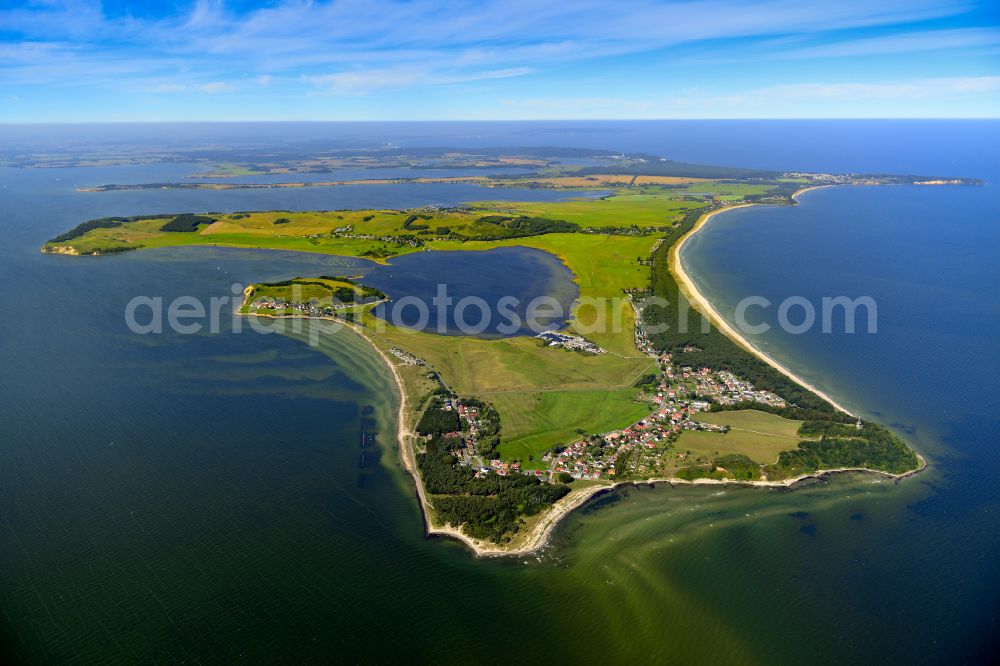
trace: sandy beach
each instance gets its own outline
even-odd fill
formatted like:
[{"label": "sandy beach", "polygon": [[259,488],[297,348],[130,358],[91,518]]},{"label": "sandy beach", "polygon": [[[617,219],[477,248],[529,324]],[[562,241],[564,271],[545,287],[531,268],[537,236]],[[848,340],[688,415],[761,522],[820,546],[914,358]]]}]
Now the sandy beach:
[{"label": "sandy beach", "polygon": [[805,481],[838,474],[853,473],[870,473],[898,481],[923,471],[927,466],[925,459],[917,453],[919,464],[915,469],[899,474],[864,468],[837,468],[817,471],[778,481],[744,481],[729,479],[706,479],[686,480],[673,477],[623,481],[601,485],[596,485],[573,491],[544,512],[536,523],[524,534],[519,536],[513,545],[506,547],[470,538],[459,530],[448,527],[441,528],[427,527],[427,534],[452,537],[466,544],[477,557],[497,557],[530,555],[546,545],[561,520],[595,496],[627,486],[669,484],[673,486],[731,486],[773,488],[791,488]]},{"label": "sandy beach", "polygon": [[[684,268],[680,253],[685,243],[715,216],[726,211],[747,207],[756,204],[743,204],[716,210],[704,215],[687,234],[686,234],[670,249],[669,266],[681,290],[694,308],[707,317],[711,323],[728,337],[745,349],[795,382],[824,399],[836,409],[852,416],[857,416],[828,395],[800,377],[754,345],[722,317],[711,303],[699,290],[694,282]],[[806,192],[823,186],[804,188],[795,193],[793,199]]]}]

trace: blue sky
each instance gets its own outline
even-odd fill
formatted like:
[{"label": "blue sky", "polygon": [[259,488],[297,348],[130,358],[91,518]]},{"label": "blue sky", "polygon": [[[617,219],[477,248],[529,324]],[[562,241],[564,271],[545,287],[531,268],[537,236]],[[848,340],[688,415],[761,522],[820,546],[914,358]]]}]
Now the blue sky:
[{"label": "blue sky", "polygon": [[0,0],[0,122],[208,120],[379,120],[671,118],[1000,117],[1000,28],[998,3],[967,0],[843,0],[836,2],[777,0],[593,1],[319,0],[126,2],[115,0]]}]

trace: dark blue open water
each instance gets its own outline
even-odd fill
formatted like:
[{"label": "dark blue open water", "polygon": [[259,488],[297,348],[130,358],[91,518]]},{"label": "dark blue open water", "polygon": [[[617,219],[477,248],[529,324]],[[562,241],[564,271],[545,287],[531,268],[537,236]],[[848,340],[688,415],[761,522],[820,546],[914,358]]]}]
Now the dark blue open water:
[{"label": "dark blue open water", "polygon": [[[74,193],[73,184],[156,181],[191,171],[177,165],[94,170],[0,171],[0,270],[5,316],[0,325],[0,642],[4,654],[23,662],[250,661],[602,661],[731,663],[973,660],[998,635],[1000,528],[997,308],[998,123],[950,122],[754,123],[552,123],[290,127],[287,133],[376,136],[426,145],[573,145],[656,152],[687,160],[767,167],[911,172],[986,177],[988,187],[832,189],[807,193],[798,208],[749,210],[719,216],[684,255],[700,284],[725,307],[748,295],[872,295],[879,303],[877,335],[765,335],[758,341],[852,407],[899,428],[933,463],[930,472],[899,485],[867,477],[838,478],[793,491],[635,488],[597,500],[568,518],[543,556],[510,562],[476,561],[457,543],[423,539],[420,513],[393,449],[394,393],[380,361],[350,334],[330,334],[315,348],[291,336],[232,333],[135,336],[124,325],[122,310],[134,295],[228,296],[232,282],[275,279],[322,269],[368,270],[356,260],[201,248],[88,258],[42,256],[38,244],[86,218],[165,211],[276,208],[401,207],[504,196],[469,186],[366,186],[297,190]],[[432,280],[420,255],[398,260],[415,285]],[[560,288],[562,267],[554,264],[547,280],[520,285],[525,295]]]}]

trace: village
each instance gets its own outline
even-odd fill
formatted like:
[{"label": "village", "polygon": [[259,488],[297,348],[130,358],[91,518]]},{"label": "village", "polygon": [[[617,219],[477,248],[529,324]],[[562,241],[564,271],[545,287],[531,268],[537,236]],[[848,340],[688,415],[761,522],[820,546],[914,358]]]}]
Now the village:
[{"label": "village", "polygon": [[461,430],[444,434],[443,436],[461,444],[451,452],[457,457],[460,465],[477,468],[475,476],[479,478],[493,472],[503,476],[520,470],[519,463],[507,463],[498,459],[485,461],[483,456],[494,456],[499,442],[500,421],[499,416],[493,407],[476,400],[443,397],[441,405],[444,411],[457,413]]},{"label": "village", "polygon": [[401,361],[403,365],[416,366],[421,366],[425,365],[425,361],[418,357],[395,346],[393,346],[387,351]]},{"label": "village", "polygon": [[375,303],[343,303],[335,302],[329,305],[324,305],[316,301],[292,303],[279,298],[263,298],[252,302],[247,307],[248,311],[265,314],[286,315],[299,313],[314,317],[328,317],[333,316],[339,311],[355,308],[361,305],[367,305]]},{"label": "village", "polygon": [[670,353],[659,356],[661,371],[654,389],[640,398],[648,400],[653,405],[653,412],[647,417],[623,429],[591,436],[573,443],[562,450],[546,454],[542,459],[549,464],[549,477],[565,473],[576,479],[641,478],[650,476],[661,468],[663,456],[668,446],[685,430],[702,430],[726,433],[729,427],[699,422],[695,417],[698,413],[710,411],[713,404],[729,406],[755,402],[775,407],[785,407],[787,403],[773,392],[762,390],[726,371],[716,371],[706,367],[696,370],[689,366],[675,366]]},{"label": "village", "polygon": [[307,302],[293,303],[277,298],[261,298],[250,303],[247,307],[250,312],[271,311],[267,314],[290,314],[299,313],[311,316],[332,316],[336,310],[354,307],[354,304],[321,305],[315,302]]},{"label": "village", "polygon": [[553,331],[545,331],[534,337],[541,340],[551,347],[560,348],[592,354],[603,354],[607,351],[595,344],[579,336],[571,334]]},{"label": "village", "polygon": [[[491,406],[478,401],[451,397],[443,399],[443,409],[457,412],[462,430],[446,434],[462,444],[452,451],[461,465],[476,468],[476,478],[493,473],[503,476],[520,473],[552,481],[575,479],[587,480],[647,478],[662,471],[664,454],[685,429],[727,433],[729,426],[704,423],[697,420],[697,413],[710,411],[714,405],[735,406],[753,402],[778,408],[787,407],[787,402],[773,392],[759,389],[729,372],[675,365],[670,353],[658,356],[661,371],[637,399],[648,402],[653,410],[648,416],[627,427],[606,433],[586,435],[566,446],[544,453],[541,467],[518,460],[504,460],[495,454],[499,430],[498,416]],[[482,442],[484,431],[489,433],[490,441],[484,452]]]}]

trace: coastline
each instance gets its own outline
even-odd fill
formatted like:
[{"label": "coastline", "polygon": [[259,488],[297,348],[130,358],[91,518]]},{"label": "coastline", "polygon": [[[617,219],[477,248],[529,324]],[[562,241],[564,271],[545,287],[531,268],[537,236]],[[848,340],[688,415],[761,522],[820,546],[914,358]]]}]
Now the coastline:
[{"label": "coastline", "polygon": [[[702,294],[684,268],[680,255],[684,244],[707,224],[714,216],[727,211],[753,206],[759,204],[741,204],[712,211],[702,216],[695,225],[670,248],[669,257],[669,268],[676,280],[680,289],[693,308],[708,318],[711,324],[717,328],[737,344],[790,379],[823,399],[836,409],[853,417],[857,416],[826,393],[817,388],[757,347],[726,321],[718,312],[712,303]],[[793,194],[793,200],[805,192],[831,186],[814,186],[801,189]]]},{"label": "coastline", "polygon": [[627,486],[668,484],[672,486],[729,486],[790,489],[806,480],[817,480],[837,474],[870,473],[888,478],[897,482],[921,472],[927,467],[926,460],[917,452],[919,464],[917,468],[898,474],[865,468],[835,468],[806,473],[792,478],[779,481],[743,481],[731,479],[703,479],[687,480],[674,477],[657,477],[646,479],[619,481],[612,484],[590,486],[584,489],[571,491],[569,495],[553,504],[525,534],[523,542],[512,548],[507,548],[472,539],[460,531],[449,527],[437,528],[427,525],[426,532],[429,536],[439,535],[452,537],[466,544],[477,557],[501,557],[530,555],[547,545],[555,529],[562,519],[594,497]]},{"label": "coastline", "polygon": [[538,520],[516,538],[514,546],[503,546],[470,537],[460,529],[449,525],[435,526],[431,518],[432,505],[427,498],[413,452],[411,439],[414,434],[408,418],[409,401],[406,396],[405,386],[397,367],[383,350],[378,347],[364,328],[356,324],[333,318],[302,315],[285,315],[278,317],[273,315],[256,313],[238,313],[244,316],[256,316],[268,318],[298,318],[330,321],[345,325],[350,330],[364,339],[378,355],[389,369],[399,395],[399,406],[397,412],[396,441],[399,448],[399,456],[405,471],[413,478],[423,518],[425,537],[449,537],[466,545],[476,557],[505,557],[531,555],[547,545],[557,527],[565,517],[594,497],[627,486],[669,484],[673,486],[734,486],[789,489],[804,481],[845,473],[871,473],[898,481],[923,471],[927,466],[926,460],[917,452],[919,467],[899,474],[865,468],[838,468],[821,470],[778,481],[745,481],[730,479],[701,479],[689,480],[672,477],[656,477],[648,479],[626,480],[574,489],[566,496],[539,514]]},{"label": "coastline", "polygon": [[[252,312],[235,312],[241,316],[260,317],[274,319],[303,319],[327,321],[342,325],[366,341],[387,366],[395,384],[399,399],[397,414],[396,439],[403,468],[410,475],[414,482],[424,521],[425,536],[444,536],[454,538],[468,545],[477,555],[492,554],[501,554],[499,549],[494,553],[489,550],[485,543],[474,539],[465,534],[459,529],[448,526],[434,526],[431,520],[431,510],[433,506],[427,498],[420,473],[415,460],[411,439],[415,434],[408,416],[409,401],[406,394],[405,385],[397,367],[388,356],[373,340],[365,328],[354,323],[331,317],[303,315],[276,315]],[[249,297],[250,287],[244,290],[244,298]],[[532,551],[545,544],[539,543]]]},{"label": "coastline", "polygon": [[[919,463],[916,468],[899,474],[860,467],[822,469],[778,481],[745,481],[730,479],[701,479],[689,480],[672,477],[620,481],[575,489],[540,513],[536,522],[516,536],[512,545],[504,546],[473,538],[451,525],[435,526],[432,520],[433,505],[428,500],[413,451],[413,429],[408,415],[409,404],[404,383],[396,365],[376,343],[364,326],[332,317],[301,315],[277,315],[236,312],[241,315],[271,318],[298,318],[324,320],[344,324],[356,334],[365,339],[388,367],[399,395],[396,432],[400,460],[414,482],[423,517],[425,537],[440,536],[454,539],[466,545],[476,557],[502,557],[530,555],[546,545],[562,519],[597,495],[613,491],[623,486],[654,485],[660,484],[700,486],[738,486],[789,489],[804,481],[845,473],[871,473],[898,481],[926,470],[927,463],[923,456],[915,452]],[[726,211],[760,204],[739,204],[706,213],[669,251],[669,268],[688,300],[729,338],[800,385],[824,399],[836,409],[852,416],[856,415],[753,345],[725,321],[684,270],[679,254],[685,242],[706,225],[713,216]],[[803,188],[792,195],[793,199],[808,191],[832,186],[822,185]],[[244,293],[245,298],[249,296],[249,286]]]}]

